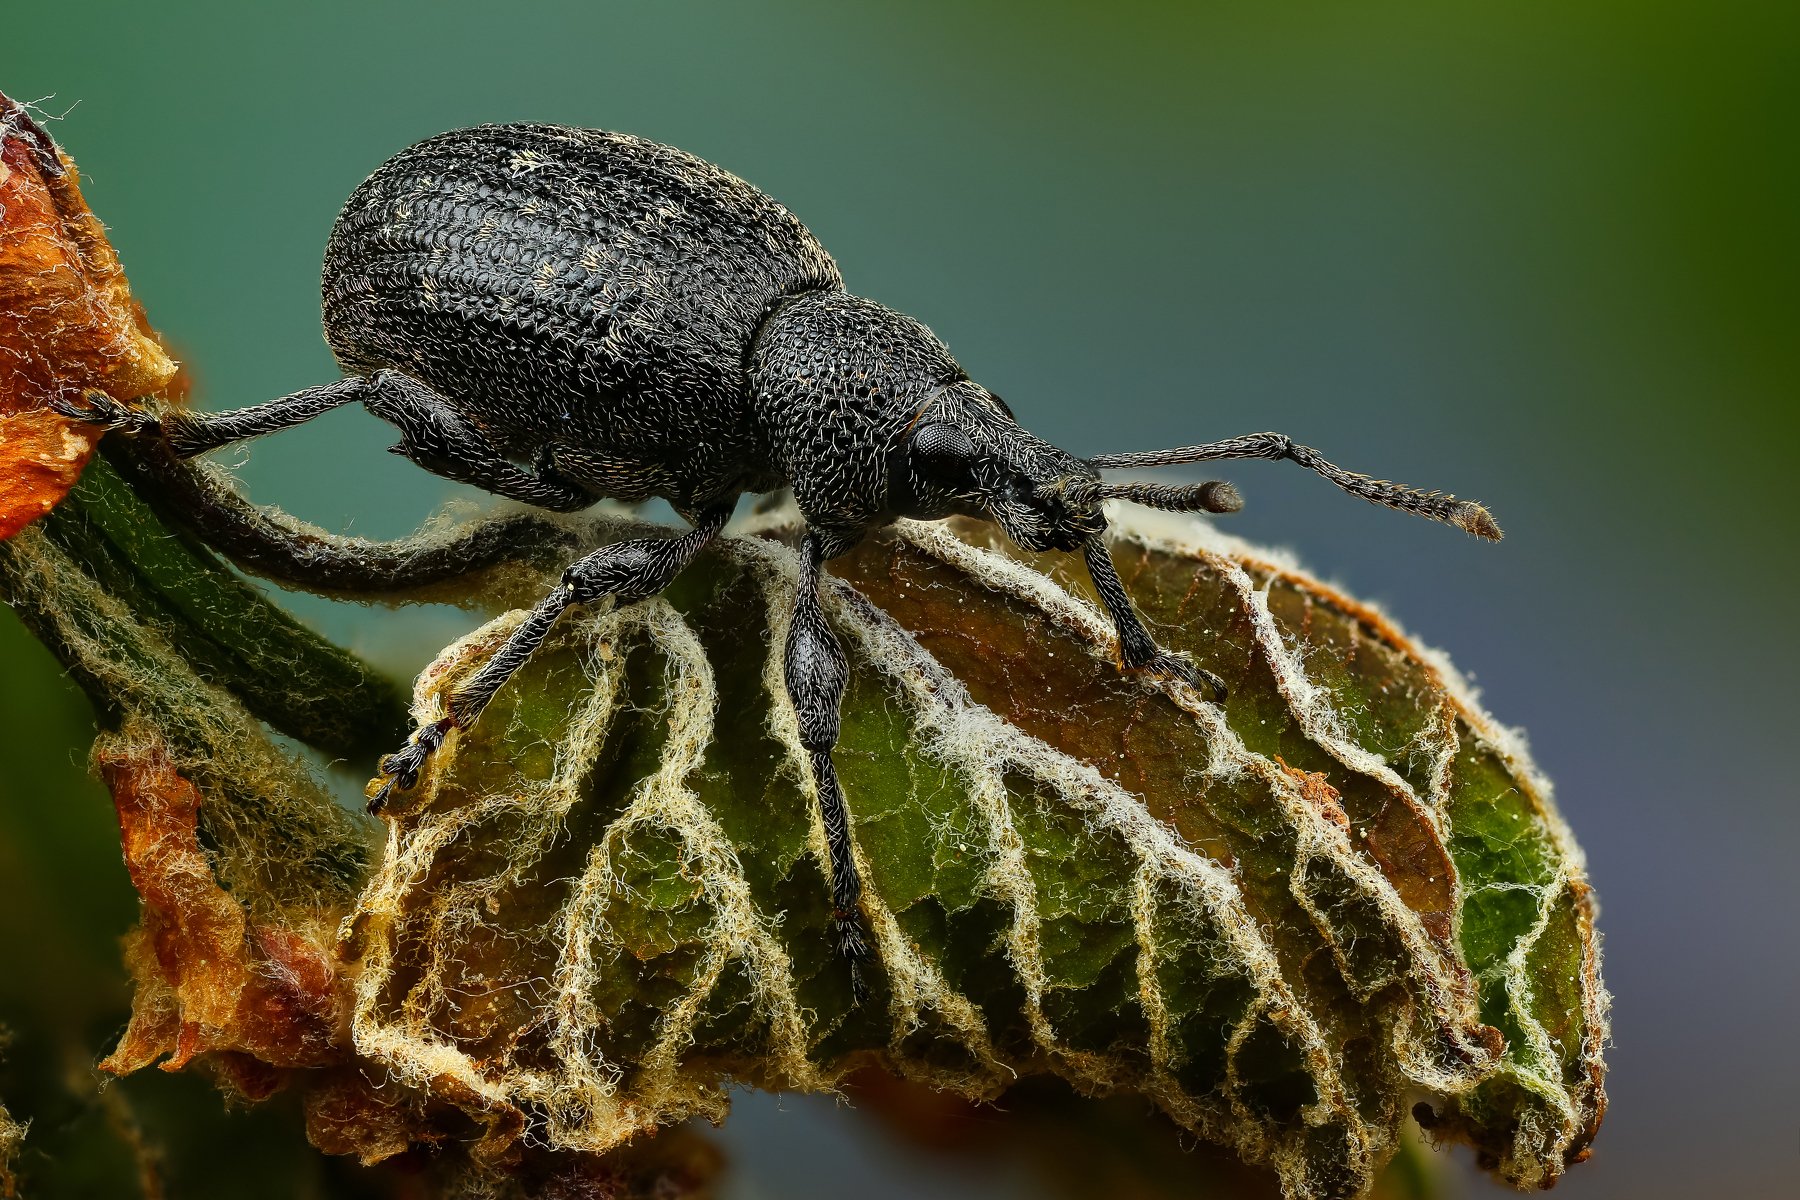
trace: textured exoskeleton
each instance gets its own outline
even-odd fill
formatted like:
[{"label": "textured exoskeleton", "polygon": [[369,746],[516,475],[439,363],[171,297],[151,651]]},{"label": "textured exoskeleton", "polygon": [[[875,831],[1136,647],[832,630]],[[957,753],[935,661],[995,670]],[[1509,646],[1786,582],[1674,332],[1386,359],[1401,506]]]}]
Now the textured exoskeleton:
[{"label": "textured exoskeleton", "polygon": [[452,695],[447,715],[383,761],[372,809],[409,787],[450,728],[468,726],[570,605],[643,600],[661,590],[724,525],[740,494],[790,486],[806,524],[803,574],[785,651],[786,680],[812,764],[830,849],[838,943],[861,995],[866,951],[848,815],[831,759],[848,665],[817,598],[822,565],[892,519],[969,515],[992,520],[1025,548],[1080,550],[1118,631],[1120,665],[1174,678],[1223,698],[1217,679],[1157,647],[1135,614],[1105,550],[1102,500],[1114,496],[1177,511],[1233,511],[1239,502],[1229,484],[1102,483],[1098,470],[1235,458],[1294,459],[1362,497],[1499,537],[1481,506],[1350,474],[1276,433],[1166,451],[1079,458],[1033,437],[997,397],[969,379],[934,335],[916,320],[846,292],[834,261],[788,209],[733,175],[681,151],[624,134],[544,125],[491,125],[441,134],[396,155],[352,193],[331,235],[323,264],[324,334],[346,377],[263,405],[214,415],[127,409],[96,393],[60,405],[72,416],[162,440],[181,457],[295,424],[354,401],[398,428],[396,451],[434,472],[525,503],[568,512],[605,497],[633,501],[662,496],[695,528],[682,536],[609,544],[575,563],[483,668]]}]

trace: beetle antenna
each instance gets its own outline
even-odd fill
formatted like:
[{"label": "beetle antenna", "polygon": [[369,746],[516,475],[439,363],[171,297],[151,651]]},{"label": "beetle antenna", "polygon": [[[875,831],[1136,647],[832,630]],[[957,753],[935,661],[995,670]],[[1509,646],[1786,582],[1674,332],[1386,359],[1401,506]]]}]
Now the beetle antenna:
[{"label": "beetle antenna", "polygon": [[1244,504],[1241,495],[1230,482],[1214,481],[1184,485],[1168,485],[1139,482],[1115,483],[1094,481],[1076,492],[1079,499],[1124,499],[1150,507],[1175,512],[1230,513],[1240,511]]},{"label": "beetle antenna", "polygon": [[1371,502],[1457,526],[1474,535],[1491,540],[1499,540],[1503,534],[1492,516],[1482,505],[1437,492],[1429,492],[1347,471],[1328,461],[1315,450],[1278,433],[1257,433],[1201,445],[1166,450],[1096,456],[1088,461],[1096,469],[1143,468],[1228,459],[1290,460],[1310,469],[1350,493]]}]

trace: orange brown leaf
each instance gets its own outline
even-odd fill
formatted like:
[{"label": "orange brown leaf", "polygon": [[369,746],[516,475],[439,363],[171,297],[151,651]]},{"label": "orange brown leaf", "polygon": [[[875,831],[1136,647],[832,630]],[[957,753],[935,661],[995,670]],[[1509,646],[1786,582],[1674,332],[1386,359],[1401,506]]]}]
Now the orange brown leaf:
[{"label": "orange brown leaf", "polygon": [[45,410],[44,405],[56,395],[93,388],[127,402],[165,389],[178,371],[155,337],[130,291],[117,255],[81,195],[75,167],[23,108],[0,94],[0,538],[8,537],[52,507],[71,487],[98,441],[98,431]]},{"label": "orange brown leaf", "polygon": [[121,1042],[100,1066],[119,1075],[162,1060],[163,1070],[179,1070],[200,1055],[224,1056],[215,1064],[248,1095],[267,1094],[281,1081],[264,1068],[323,1066],[343,1056],[344,1032],[334,961],[328,950],[329,925],[307,932],[254,923],[241,904],[220,886],[197,836],[201,792],[175,771],[164,748],[153,744],[105,751],[98,765],[116,803],[127,869],[143,903],[141,926],[127,937],[126,957],[138,986],[132,1018]]}]

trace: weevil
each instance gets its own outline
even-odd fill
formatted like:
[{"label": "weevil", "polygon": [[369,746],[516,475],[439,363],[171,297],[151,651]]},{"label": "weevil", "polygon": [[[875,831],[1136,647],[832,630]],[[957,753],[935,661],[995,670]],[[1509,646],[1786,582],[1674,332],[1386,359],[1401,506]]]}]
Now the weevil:
[{"label": "weevil", "polygon": [[451,729],[467,728],[571,606],[642,601],[663,590],[721,530],[741,495],[790,487],[804,523],[800,577],[784,651],[785,682],[811,766],[829,850],[835,941],[860,999],[868,950],[847,805],[832,764],[848,662],[819,601],[824,565],[896,518],[981,517],[1028,550],[1079,551],[1115,627],[1120,667],[1178,681],[1222,703],[1223,683],[1188,660],[1160,649],[1136,614],[1106,549],[1103,500],[1116,497],[1175,512],[1233,512],[1241,503],[1231,485],[1104,482],[1099,472],[1241,458],[1296,461],[1357,496],[1497,539],[1501,532],[1481,505],[1351,473],[1276,432],[1175,449],[1078,457],[1033,436],[999,397],[971,379],[923,323],[847,291],[834,260],[788,209],[731,173],[677,149],[620,133],[538,124],[483,125],[434,136],[392,157],[352,192],[328,239],[322,270],[323,331],[344,377],[264,404],[217,414],[126,407],[96,392],[57,401],[66,415],[162,442],[181,458],[298,424],[354,401],[399,430],[395,452],[436,474],[561,513],[612,500],[665,499],[693,529],[670,538],[621,540],[579,558],[477,672],[451,694],[444,714],[379,763],[371,810],[410,788]]}]

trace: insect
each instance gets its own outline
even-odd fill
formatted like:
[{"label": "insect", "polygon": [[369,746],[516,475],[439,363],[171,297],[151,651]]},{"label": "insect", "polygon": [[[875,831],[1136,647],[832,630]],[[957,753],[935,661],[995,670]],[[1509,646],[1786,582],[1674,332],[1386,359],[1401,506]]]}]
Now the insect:
[{"label": "insect", "polygon": [[1117,631],[1120,666],[1184,682],[1222,702],[1223,683],[1185,658],[1160,650],[1136,614],[1106,550],[1103,500],[1117,497],[1171,511],[1233,512],[1241,503],[1232,485],[1103,482],[1100,471],[1247,458],[1296,461],[1357,496],[1497,539],[1501,531],[1480,505],[1347,472],[1281,434],[1261,433],[1172,450],[1076,457],[1030,434],[1001,399],[969,378],[943,344],[919,321],[846,291],[834,260],[786,208],[742,180],[685,152],[628,135],[544,124],[485,125],[431,137],[388,160],[351,194],[329,237],[322,270],[323,327],[344,378],[256,406],[215,414],[130,408],[95,392],[57,402],[66,415],[162,442],[181,458],[294,425],[356,402],[400,431],[394,451],[432,472],[528,504],[567,513],[607,498],[630,502],[663,497],[693,528],[675,537],[618,541],[578,559],[485,664],[449,697],[446,714],[381,761],[371,811],[410,788],[451,729],[469,727],[567,609],[610,599],[623,606],[656,595],[722,530],[740,495],[791,487],[804,523],[801,575],[784,652],[785,679],[811,765],[828,841],[836,944],[862,997],[867,948],[847,805],[832,764],[848,662],[820,607],[823,566],[896,517],[934,519],[959,514],[990,520],[1023,548],[1080,552]]}]

